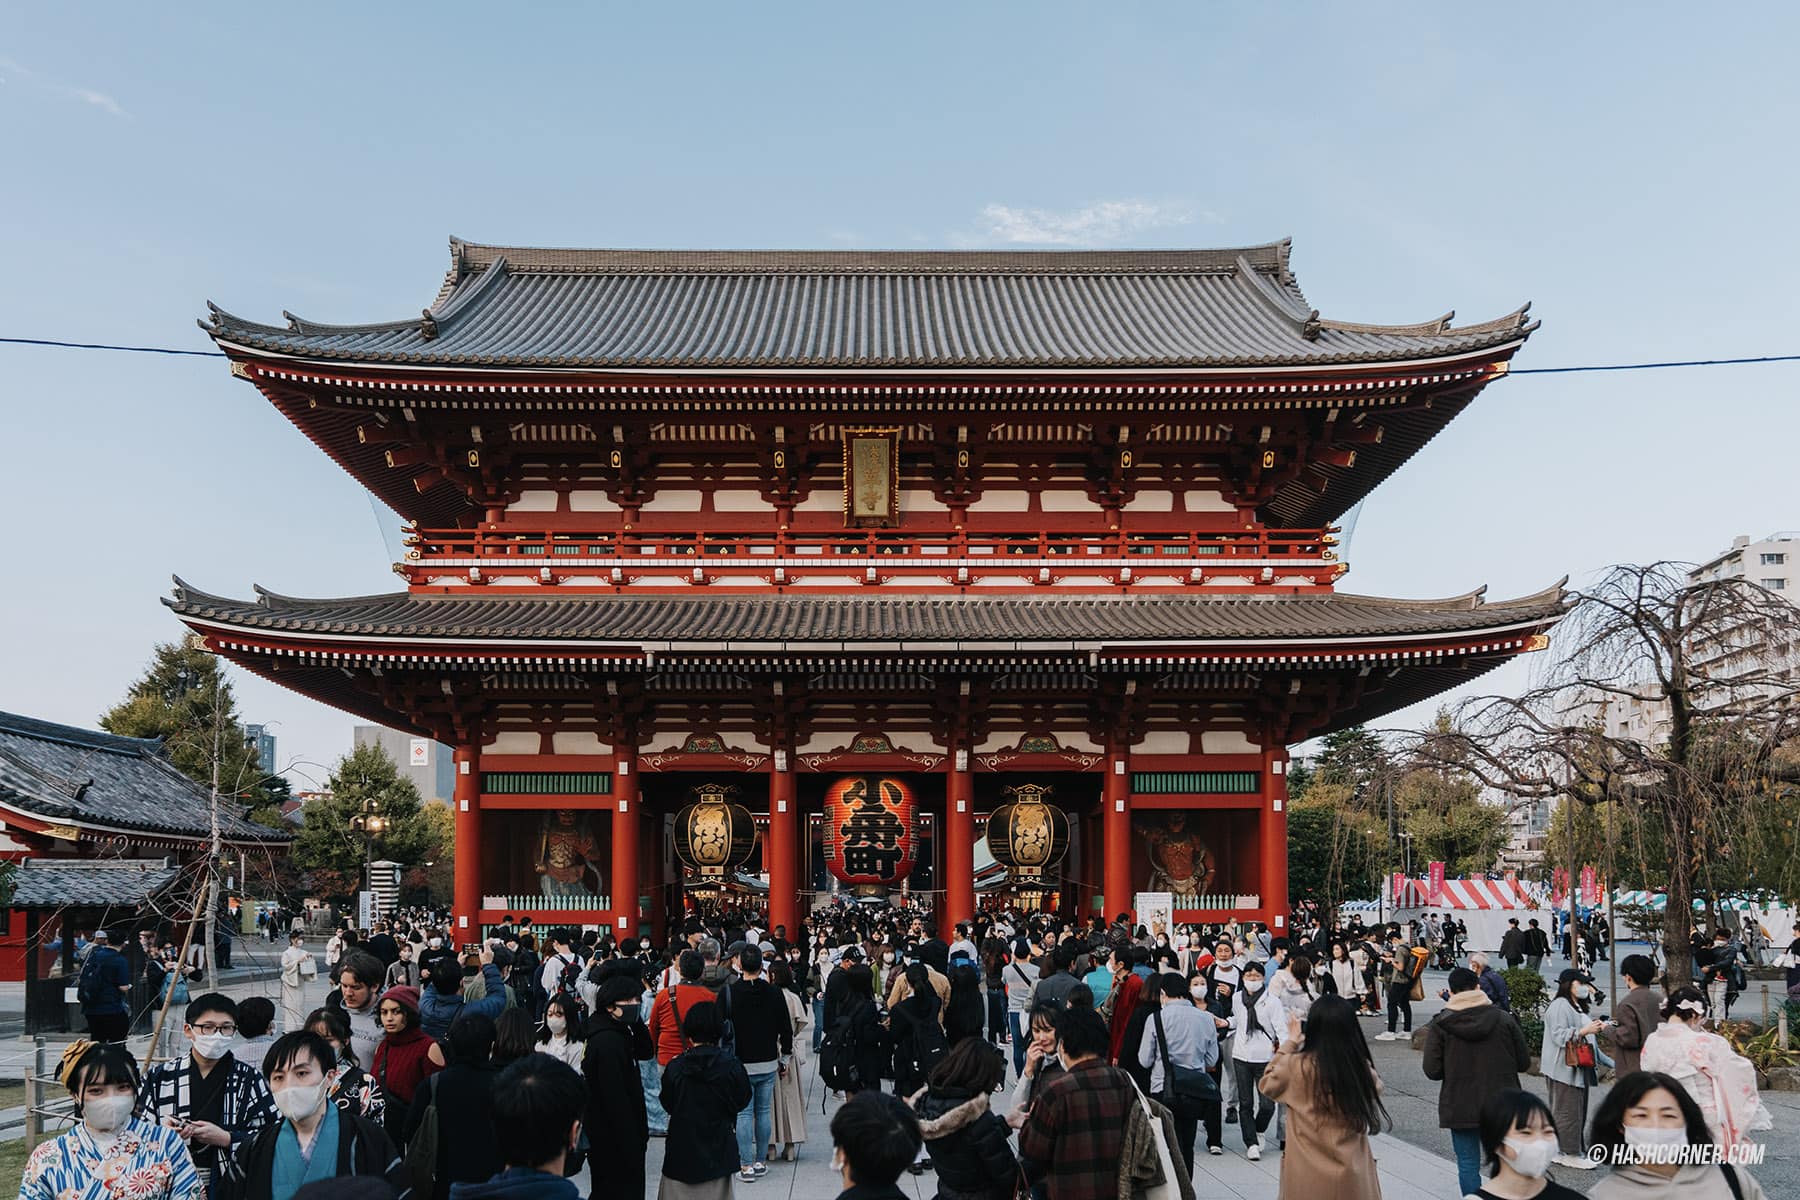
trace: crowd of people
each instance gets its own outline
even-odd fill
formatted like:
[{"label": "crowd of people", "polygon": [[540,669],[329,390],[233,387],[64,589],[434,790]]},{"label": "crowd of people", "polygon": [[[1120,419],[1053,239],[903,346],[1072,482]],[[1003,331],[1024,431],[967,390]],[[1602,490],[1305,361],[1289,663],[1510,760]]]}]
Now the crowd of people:
[{"label": "crowd of people", "polygon": [[[771,1161],[799,1158],[809,1139],[802,1069],[814,1058],[821,1088],[846,1098],[830,1125],[834,1165],[855,1197],[892,1195],[900,1173],[932,1171],[944,1199],[1096,1200],[1144,1194],[1191,1197],[1195,1156],[1279,1150],[1282,1197],[1381,1195],[1370,1138],[1391,1125],[1362,1017],[1386,1014],[1385,1039],[1409,1038],[1426,966],[1452,964],[1443,1009],[1423,1030],[1423,1073],[1442,1082],[1439,1121],[1450,1133],[1463,1192],[1493,1200],[1573,1195],[1547,1177],[1551,1164],[1591,1166],[1591,1147],[1692,1140],[1731,1146],[1767,1124],[1748,1065],[1703,1024],[1712,1009],[1699,989],[1653,992],[1654,964],[1639,954],[1620,963],[1632,990],[1601,1020],[1592,978],[1575,966],[1560,976],[1538,1049],[1549,1103],[1519,1089],[1531,1055],[1501,976],[1481,953],[1461,957],[1463,931],[1450,916],[1375,928],[1301,911],[1286,937],[1262,927],[1147,929],[1122,912],[1111,923],[1006,911],[941,931],[919,908],[842,904],[816,910],[801,929],[765,928],[754,911],[718,910],[676,925],[666,945],[508,920],[463,946],[427,916],[333,930],[322,957],[329,990],[322,1007],[303,1003],[318,957],[292,929],[274,995],[197,994],[178,1007],[187,1053],[139,1071],[111,1004],[130,988],[98,930],[82,976],[92,1040],[71,1046],[61,1069],[80,1121],[31,1156],[20,1195],[30,1200],[92,1195],[95,1180],[129,1179],[132,1200],[323,1200],[331,1194],[467,1200],[574,1197],[569,1177],[588,1165],[597,1195],[717,1198],[766,1179]],[[1653,1163],[1615,1169],[1607,1196],[1647,1195],[1684,1178]],[[1587,1094],[1608,1065],[1619,1078],[1589,1122]],[[1524,932],[1499,957],[1538,957],[1540,942]],[[659,1179],[645,1178],[650,1138],[666,1138]],[[1720,1195],[1759,1196],[1754,1179],[1738,1170]]]}]

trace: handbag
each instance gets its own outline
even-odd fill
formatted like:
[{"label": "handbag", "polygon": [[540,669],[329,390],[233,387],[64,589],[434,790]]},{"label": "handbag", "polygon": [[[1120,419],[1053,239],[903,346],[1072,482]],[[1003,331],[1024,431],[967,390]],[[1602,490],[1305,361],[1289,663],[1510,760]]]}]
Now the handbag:
[{"label": "handbag", "polygon": [[1177,1174],[1176,1157],[1165,1133],[1161,1121],[1150,1107],[1148,1100],[1133,1080],[1133,1087],[1137,1094],[1140,1106],[1147,1121],[1156,1150],[1162,1177],[1162,1183],[1149,1185],[1140,1191],[1133,1190],[1134,1200],[1182,1200],[1182,1194]]},{"label": "handbag", "polygon": [[310,954],[298,963],[300,977],[304,980],[315,979],[319,973],[316,958]]},{"label": "handbag", "polygon": [[1152,1013],[1163,1069],[1164,1087],[1158,1098],[1178,1116],[1184,1119],[1198,1119],[1203,1116],[1207,1105],[1221,1100],[1217,1084],[1207,1072],[1173,1064],[1168,1047],[1168,1041],[1161,1012],[1159,1008]]},{"label": "handbag", "polygon": [[435,1101],[436,1075],[425,1081],[428,1104],[420,1123],[405,1151],[405,1167],[415,1194],[428,1195],[432,1192],[437,1164],[439,1139],[438,1113]]},{"label": "handbag", "polygon": [[1593,1068],[1596,1064],[1593,1045],[1585,1038],[1572,1038],[1563,1046],[1563,1060],[1565,1065],[1572,1068]]}]

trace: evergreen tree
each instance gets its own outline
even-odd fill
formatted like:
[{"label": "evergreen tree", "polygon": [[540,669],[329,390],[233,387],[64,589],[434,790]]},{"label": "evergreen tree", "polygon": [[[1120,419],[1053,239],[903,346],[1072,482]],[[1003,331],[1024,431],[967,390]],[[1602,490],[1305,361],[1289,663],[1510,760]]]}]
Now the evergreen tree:
[{"label": "evergreen tree", "polygon": [[212,787],[216,754],[220,795],[244,814],[268,805],[265,772],[237,716],[233,691],[217,658],[205,650],[178,643],[158,644],[145,674],[133,684],[126,698],[100,718],[101,728],[121,736],[162,739],[171,764],[204,787]]},{"label": "evergreen tree", "polygon": [[[294,848],[295,864],[308,873],[316,892],[345,898],[357,889],[365,861],[392,860],[409,870],[429,860],[449,862],[453,848],[444,841],[445,822],[423,805],[416,787],[379,745],[359,745],[338,761],[327,783],[326,794],[307,801]],[[383,827],[378,833],[366,834],[358,824],[371,815],[379,817]]]}]

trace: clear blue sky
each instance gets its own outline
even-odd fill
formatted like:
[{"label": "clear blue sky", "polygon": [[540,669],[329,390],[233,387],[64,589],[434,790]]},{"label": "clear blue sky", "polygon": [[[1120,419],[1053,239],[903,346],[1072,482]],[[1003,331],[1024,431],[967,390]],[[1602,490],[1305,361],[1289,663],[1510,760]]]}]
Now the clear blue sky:
[{"label": "clear blue sky", "polygon": [[[11,5],[0,40],[0,335],[206,347],[193,322],[207,299],[264,321],[286,309],[330,322],[407,317],[431,301],[446,263],[446,234],[499,243],[664,247],[1236,245],[1292,236],[1300,282],[1326,315],[1350,320],[1487,319],[1530,299],[1543,324],[1518,366],[1800,352],[1793,287],[1800,263],[1793,141],[1800,117],[1793,6],[1544,6],[1076,4],[387,5],[217,6],[200,15],[159,5]],[[172,571],[221,593],[361,594],[397,586],[365,494],[220,362],[0,347],[0,441],[7,449],[9,583],[0,594],[0,707],[82,724],[93,723],[179,626],[158,603]],[[1798,526],[1796,366],[1504,380],[1373,497],[1356,528],[1345,589],[1395,595],[1516,594],[1617,561],[1706,557],[1741,534]],[[240,675],[241,711],[275,727],[300,787],[348,746],[350,718]]]}]

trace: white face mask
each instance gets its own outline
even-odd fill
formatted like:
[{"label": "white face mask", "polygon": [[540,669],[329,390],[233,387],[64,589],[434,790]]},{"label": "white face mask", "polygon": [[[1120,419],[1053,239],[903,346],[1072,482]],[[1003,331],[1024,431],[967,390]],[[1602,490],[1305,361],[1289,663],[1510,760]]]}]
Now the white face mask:
[{"label": "white face mask", "polygon": [[83,1120],[94,1133],[107,1134],[118,1130],[128,1121],[135,1106],[136,1098],[131,1095],[110,1095],[85,1102],[83,1106]]},{"label": "white face mask", "polygon": [[272,1099],[277,1109],[289,1120],[297,1122],[311,1116],[318,1111],[325,1099],[325,1084],[322,1080],[315,1084],[294,1086],[272,1090]]},{"label": "white face mask", "polygon": [[567,1025],[566,1018],[556,1015],[546,1016],[546,1026],[553,1035],[560,1035],[565,1032]]},{"label": "white face mask", "polygon": [[1205,987],[1203,983],[1197,983],[1190,986],[1190,996],[1197,1000],[1205,998]]},{"label": "white face mask", "polygon": [[1639,1161],[1654,1163],[1666,1163],[1675,1161],[1676,1157],[1689,1142],[1686,1128],[1662,1128],[1626,1126],[1622,1130],[1625,1143],[1638,1149]]},{"label": "white face mask", "polygon": [[1538,1139],[1522,1140],[1508,1137],[1503,1143],[1513,1151],[1514,1157],[1509,1161],[1512,1168],[1521,1174],[1533,1178],[1541,1178],[1547,1173],[1552,1158],[1558,1149],[1558,1143],[1553,1140]]},{"label": "white face mask", "polygon": [[1586,1000],[1590,993],[1590,988],[1587,984],[1576,983],[1572,989],[1573,995],[1578,999]]},{"label": "white face mask", "polygon": [[215,1061],[223,1057],[230,1050],[235,1035],[216,1033],[195,1035],[192,1040],[195,1051],[202,1057],[210,1061]]},{"label": "white face mask", "polygon": [[890,953],[884,953],[883,958],[883,964],[892,964],[895,958],[894,954]]}]

